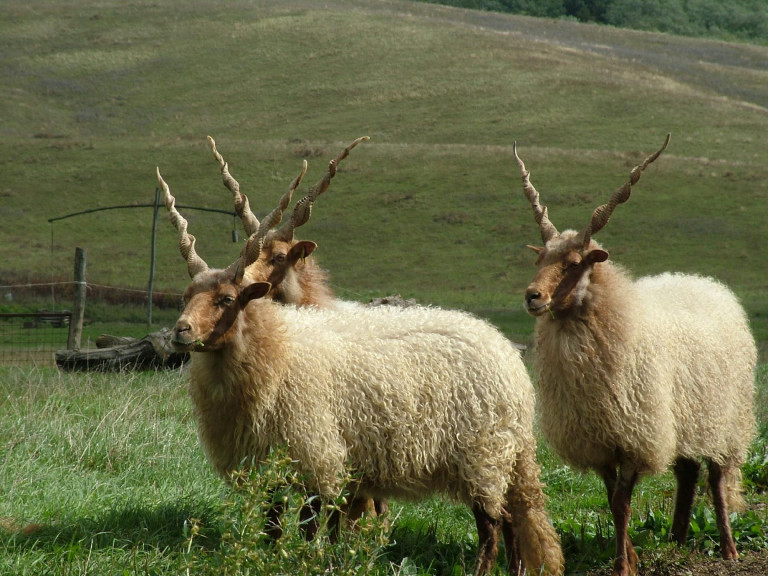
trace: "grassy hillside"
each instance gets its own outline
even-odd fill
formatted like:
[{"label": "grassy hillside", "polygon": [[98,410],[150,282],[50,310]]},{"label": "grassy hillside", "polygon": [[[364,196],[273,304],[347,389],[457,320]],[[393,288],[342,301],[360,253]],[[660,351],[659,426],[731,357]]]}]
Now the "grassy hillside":
[{"label": "grassy hillside", "polygon": [[[156,2],[80,1],[33,3],[9,0],[0,4],[0,247],[0,279],[70,278],[75,246],[87,249],[89,282],[145,288],[149,274],[151,209],[105,211],[48,224],[47,219],[90,208],[153,202],[158,164],[181,204],[227,209],[232,206],[204,137],[212,134],[259,215],[272,206],[307,157],[309,183],[321,177],[330,158],[357,136],[368,134],[372,141],[354,150],[300,234],[319,243],[317,255],[341,297],[356,299],[396,292],[425,301],[482,311],[494,309],[529,331],[533,323],[520,312],[522,293],[532,274],[532,255],[524,246],[539,240],[511,153],[514,139],[558,228],[583,227],[592,209],[627,178],[630,168],[672,133],[672,144],[599,237],[614,258],[638,275],[673,269],[711,274],[729,283],[748,305],[758,337],[768,341],[768,216],[768,114],[768,48],[739,45],[394,1],[357,0],[324,2],[321,9],[309,0],[278,2]],[[214,267],[229,264],[240,250],[231,240],[232,217],[187,211],[200,254]],[[188,278],[165,217],[158,228],[157,290],[182,291]]]}]

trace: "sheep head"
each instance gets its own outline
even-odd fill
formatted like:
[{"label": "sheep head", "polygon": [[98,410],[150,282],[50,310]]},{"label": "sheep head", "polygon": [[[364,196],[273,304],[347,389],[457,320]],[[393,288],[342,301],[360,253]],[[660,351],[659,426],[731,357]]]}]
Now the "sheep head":
[{"label": "sheep head", "polygon": [[192,280],[184,294],[185,307],[172,332],[171,343],[177,351],[182,352],[219,350],[229,345],[237,332],[237,319],[250,301],[265,296],[271,289],[269,282],[253,282],[245,278],[241,257],[225,269],[211,269],[195,251],[195,239],[187,230],[187,222],[175,208],[175,200],[158,169],[157,177],[164,194],[164,199],[171,221],[179,233],[179,248],[183,258],[187,261],[188,272]]},{"label": "sheep head", "polygon": [[523,190],[534,211],[534,217],[540,228],[544,247],[529,246],[537,253],[537,271],[533,281],[525,291],[525,308],[533,317],[567,311],[581,306],[587,294],[594,266],[608,260],[609,254],[593,240],[592,236],[604,228],[617,205],[626,202],[630,196],[632,186],[637,183],[646,167],[658,158],[668,145],[672,135],[668,134],[662,147],[632,169],[629,180],[620,188],[613,193],[608,202],[595,209],[588,225],[580,232],[569,230],[560,234],[549,220],[546,206],[540,205],[538,193],[530,182],[530,174],[514,148],[514,155],[522,174]]},{"label": "sheep head", "polygon": [[294,240],[290,242],[275,240],[268,244],[266,249],[262,248],[262,253],[259,259],[247,269],[246,273],[249,279],[263,278],[272,285],[272,291],[270,295],[273,299],[280,302],[297,304],[302,303],[304,295],[301,289],[297,277],[304,273],[308,264],[305,260],[312,254],[317,247],[315,242]]},{"label": "sheep head", "polygon": [[249,239],[243,252],[243,259],[246,277],[254,281],[268,281],[273,285],[274,299],[292,302],[298,301],[302,296],[291,294],[283,283],[287,276],[300,273],[300,265],[318,246],[312,241],[299,241],[294,238],[294,230],[309,221],[313,204],[318,197],[328,189],[339,165],[359,143],[368,140],[367,136],[358,138],[348,146],[334,159],[329,162],[328,169],[323,178],[309,190],[305,197],[297,202],[290,217],[280,228],[276,229],[289,202],[292,194],[298,187],[307,169],[307,162],[303,161],[303,170],[294,180],[276,208],[260,222],[251,211],[248,199],[240,190],[239,183],[231,176],[227,164],[217,149],[214,138],[208,137],[215,158],[220,166],[223,184],[232,194],[236,212],[240,217]]},{"label": "sheep head", "polygon": [[175,349],[180,352],[202,352],[215,351],[227,347],[238,334],[237,323],[240,314],[251,300],[262,298],[269,292],[271,285],[265,282],[243,283],[241,274],[236,270],[234,277],[229,270],[209,270],[195,276],[183,295],[185,307],[172,332],[171,341]]},{"label": "sheep head", "polygon": [[[175,207],[175,200],[168,185],[162,177],[158,167],[157,174],[158,182],[162,189],[170,220],[179,233],[179,245],[180,253],[187,263],[188,272],[192,280],[184,294],[185,307],[172,332],[171,342],[178,352],[218,350],[228,346],[237,333],[237,319],[251,300],[262,298],[270,291],[272,286],[269,282],[255,281],[245,277],[245,261],[250,254],[257,261],[264,235],[257,232],[252,235],[241,256],[225,269],[211,269],[195,251],[195,239],[187,230],[188,223]],[[280,219],[273,214],[280,214],[290,199],[290,195],[301,180],[300,175],[292,184],[276,210],[264,219],[269,230]]]}]

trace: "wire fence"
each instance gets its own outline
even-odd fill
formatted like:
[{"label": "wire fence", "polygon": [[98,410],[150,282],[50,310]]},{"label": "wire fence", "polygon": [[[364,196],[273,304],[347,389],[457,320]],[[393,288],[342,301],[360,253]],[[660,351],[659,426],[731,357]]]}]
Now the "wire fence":
[{"label": "wire fence", "polygon": [[[67,348],[70,318],[69,310],[73,309],[76,281],[24,282],[19,278],[0,277],[0,365],[17,364],[33,364],[54,365],[56,352]],[[148,319],[148,289],[112,286],[86,282],[86,299],[84,324],[81,348],[94,348],[101,333],[139,338],[165,327],[172,327],[182,309],[180,292],[152,291],[154,314]],[[752,328],[757,340],[761,362],[768,361],[768,324],[766,318],[764,297],[751,297]],[[739,286],[744,293],[764,294],[768,286]],[[359,300],[360,295],[338,286],[333,286],[340,296]]]},{"label": "wire fence", "polygon": [[45,311],[36,313],[0,313],[0,363],[7,365],[27,364],[54,365],[56,350],[66,348],[72,313],[68,311],[56,312],[49,312]]},{"label": "wire fence", "polygon": [[[6,283],[0,282],[0,365],[13,365],[30,364],[54,366],[56,352],[67,348],[72,317],[70,310],[73,304],[76,283],[71,281],[54,282]],[[84,324],[81,348],[93,348],[98,336],[105,331],[111,335],[141,337],[150,331],[157,330],[174,322],[180,310],[181,294],[173,292],[153,292],[152,300],[155,311],[152,327],[148,321],[148,290],[86,283],[86,299]]]}]

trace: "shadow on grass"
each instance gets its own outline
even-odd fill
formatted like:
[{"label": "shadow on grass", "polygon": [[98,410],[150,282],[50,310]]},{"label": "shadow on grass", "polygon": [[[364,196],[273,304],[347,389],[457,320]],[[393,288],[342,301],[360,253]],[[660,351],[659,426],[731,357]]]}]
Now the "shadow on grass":
[{"label": "shadow on grass", "polygon": [[[441,541],[438,537],[437,523],[410,525],[406,523],[397,524],[391,534],[390,542],[381,558],[384,562],[398,566],[408,574],[414,573],[421,574],[460,575],[471,572],[475,562],[477,550],[476,543],[466,539],[452,538],[447,541]],[[504,563],[504,553],[502,545],[499,552],[499,565]]]},{"label": "shadow on grass", "polygon": [[129,505],[107,511],[102,516],[78,518],[72,521],[42,525],[35,524],[19,525],[5,520],[5,526],[0,526],[0,547],[53,551],[79,543],[86,543],[89,548],[102,549],[116,548],[133,549],[177,550],[188,540],[190,523],[193,519],[202,528],[195,538],[195,546],[210,549],[218,548],[221,539],[220,510],[209,504],[190,501],[181,501],[157,506]]}]

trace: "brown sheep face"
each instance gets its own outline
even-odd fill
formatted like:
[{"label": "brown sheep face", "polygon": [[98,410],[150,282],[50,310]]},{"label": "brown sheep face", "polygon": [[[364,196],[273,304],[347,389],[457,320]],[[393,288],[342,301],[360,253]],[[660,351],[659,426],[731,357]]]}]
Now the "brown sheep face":
[{"label": "brown sheep face", "polygon": [[317,247],[316,243],[309,241],[291,241],[273,240],[263,247],[257,261],[252,264],[246,271],[245,275],[251,282],[268,282],[273,286],[269,297],[275,301],[295,303],[302,300],[301,287],[301,283],[298,279],[304,269],[303,263],[305,259],[312,254]]},{"label": "brown sheep face", "polygon": [[591,274],[594,266],[608,259],[608,253],[600,248],[595,242],[591,242],[586,250],[582,250],[579,235],[572,231],[566,231],[561,235],[549,241],[544,248],[530,247],[539,254],[536,263],[537,271],[533,281],[528,287],[525,293],[525,309],[530,315],[539,316],[548,313],[554,316],[555,312],[569,311],[581,306],[589,287]]},{"label": "brown sheep face", "polygon": [[185,307],[174,327],[171,338],[174,348],[180,352],[205,352],[219,350],[227,346],[238,333],[237,326],[240,314],[251,300],[263,297],[272,288],[269,283],[259,282],[243,285],[242,278],[232,277],[228,271],[220,270],[210,270],[196,275],[184,294]]},{"label": "brown sheep face", "polygon": [[608,259],[608,253],[603,250],[592,240],[592,236],[605,227],[616,207],[626,202],[630,197],[633,185],[637,183],[647,166],[656,160],[669,144],[672,135],[668,134],[661,148],[632,169],[628,181],[612,194],[608,202],[596,208],[593,212],[588,225],[579,233],[570,230],[560,234],[549,219],[547,207],[541,204],[540,195],[531,182],[530,173],[517,153],[516,144],[513,148],[514,155],[521,172],[524,193],[533,210],[534,218],[540,229],[544,247],[531,247],[539,255],[536,264],[538,270],[534,279],[527,289],[525,295],[525,308],[531,315],[538,316],[548,313],[554,318],[556,312],[575,311],[582,306],[588,293],[594,267]]}]

